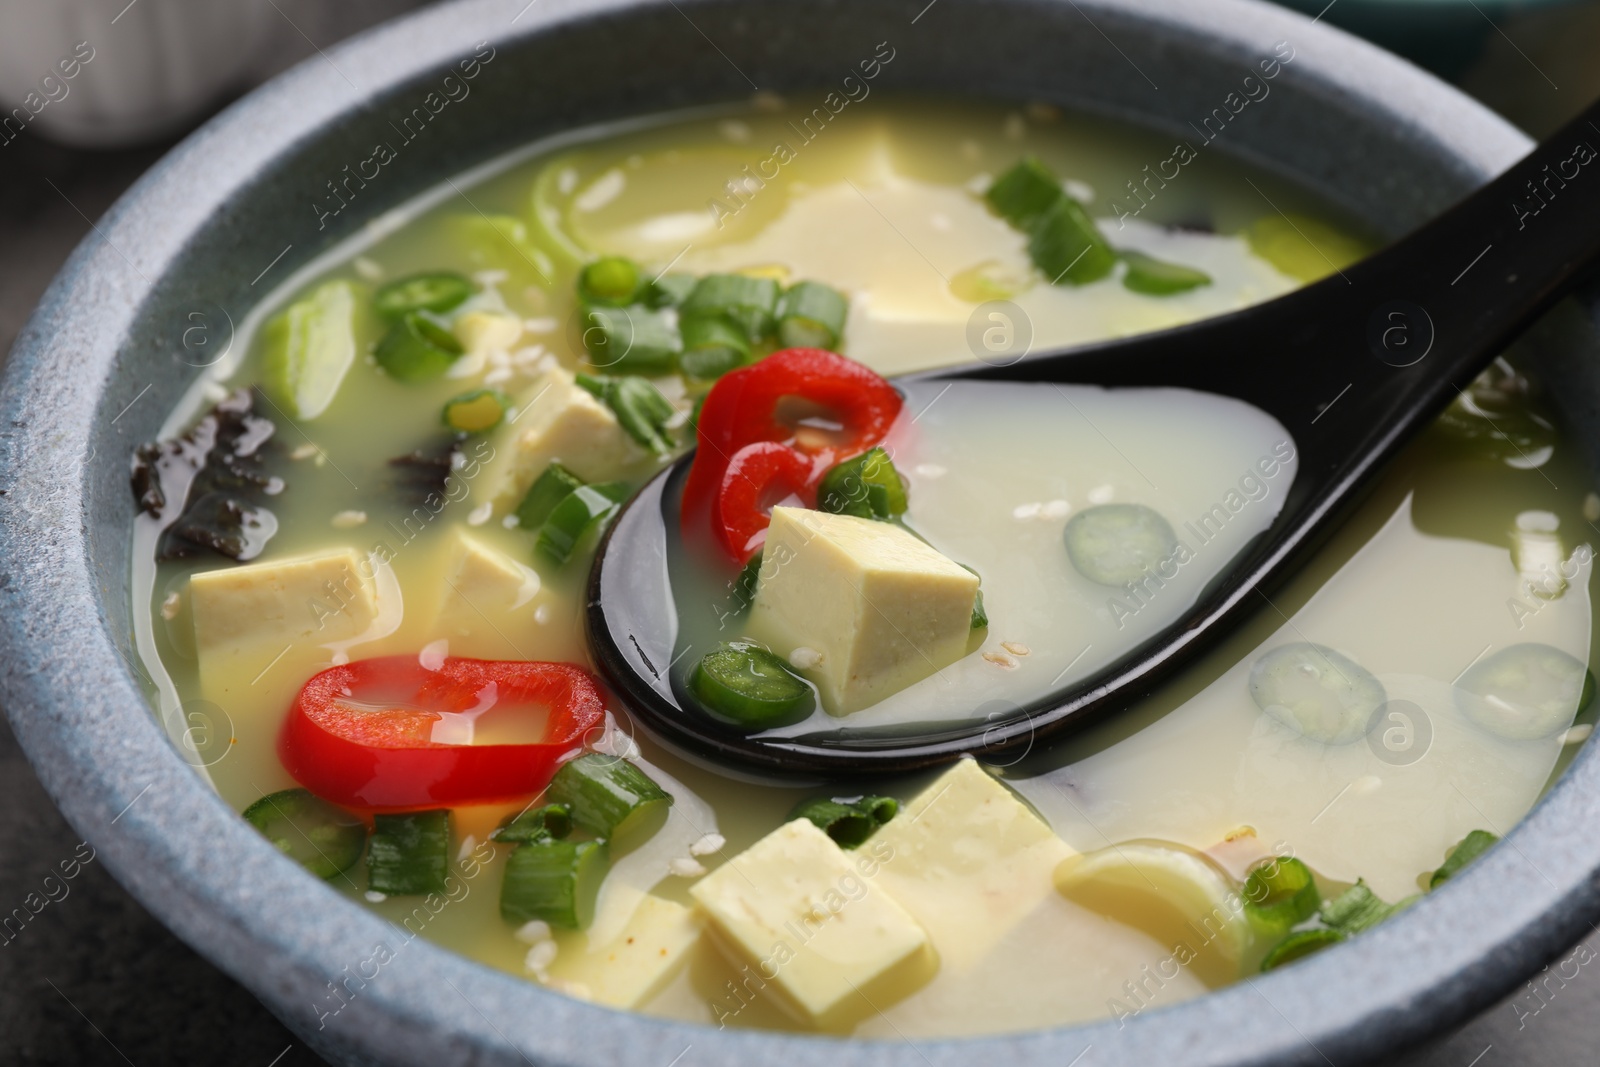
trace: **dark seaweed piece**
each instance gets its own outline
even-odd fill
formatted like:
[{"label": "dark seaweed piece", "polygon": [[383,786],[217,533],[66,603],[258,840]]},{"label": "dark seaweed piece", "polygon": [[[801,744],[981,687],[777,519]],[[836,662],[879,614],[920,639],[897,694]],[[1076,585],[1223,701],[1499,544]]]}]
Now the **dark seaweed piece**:
[{"label": "dark seaweed piece", "polygon": [[[247,387],[230,394],[179,438],[141,444],[133,454],[130,481],[140,510],[165,524],[157,559],[187,558],[209,551],[241,562],[257,556],[278,527],[275,516],[265,507],[266,499],[282,491],[283,482],[266,470],[276,428],[272,420],[256,413],[257,394]],[[173,501],[183,501],[177,515],[171,515]]]},{"label": "dark seaweed piece", "polygon": [[444,440],[425,446],[405,455],[389,459],[388,464],[392,471],[391,484],[397,494],[408,504],[425,504],[431,496],[446,497],[449,477],[455,467],[464,435],[454,435]]}]

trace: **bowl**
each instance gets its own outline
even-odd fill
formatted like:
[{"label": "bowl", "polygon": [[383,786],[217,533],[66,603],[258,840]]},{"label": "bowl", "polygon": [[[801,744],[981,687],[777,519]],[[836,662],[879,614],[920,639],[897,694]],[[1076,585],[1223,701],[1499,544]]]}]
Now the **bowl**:
[{"label": "bowl", "polygon": [[[1047,101],[1183,136],[1283,42],[1294,51],[1264,99],[1228,126],[1216,149],[1300,182],[1391,236],[1427,218],[1525,152],[1529,142],[1500,120],[1429,76],[1336,30],[1251,0],[828,0],[465,0],[423,10],[315,57],[233,105],[177,147],[122,198],[68,261],[19,339],[0,383],[0,670],[10,723],[46,788],[117,879],[175,932],[252,991],[316,1052],[338,1064],[811,1064],[917,1067],[984,1061],[1028,1065],[1350,1063],[1415,1044],[1486,1006],[1575,940],[1600,914],[1600,763],[1591,745],[1496,850],[1414,909],[1340,949],[1198,999],[1112,1022],[982,1039],[870,1042],[714,1029],[620,1013],[562,997],[416,939],[335,893],[278,853],[223,804],[150,711],[130,644],[128,459],[262,293],[369,220],[459,172],[539,137],[590,122],[832,83],[883,41],[896,49],[892,88]],[[325,185],[430,99],[445,100],[423,130],[361,188],[353,211],[328,212]],[[1600,361],[1556,346],[1550,366],[1582,441],[1600,442]]]}]

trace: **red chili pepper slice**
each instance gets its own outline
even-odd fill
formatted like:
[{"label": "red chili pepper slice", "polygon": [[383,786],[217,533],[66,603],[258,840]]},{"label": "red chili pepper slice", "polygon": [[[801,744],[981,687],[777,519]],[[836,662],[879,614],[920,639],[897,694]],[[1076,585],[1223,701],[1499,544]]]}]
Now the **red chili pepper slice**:
[{"label": "red chili pepper slice", "polygon": [[[370,811],[398,811],[506,801],[535,794],[547,784],[562,756],[580,745],[585,734],[604,720],[604,705],[596,684],[586,671],[568,664],[447,658],[435,672],[425,669],[414,655],[367,659],[331,668],[312,677],[296,697],[279,738],[279,757],[290,774],[313,794],[340,806]],[[545,716],[542,740],[534,743],[476,744],[433,740],[438,732],[454,738],[468,735],[478,715],[514,716],[520,711]]]},{"label": "red chili pepper slice", "polygon": [[746,446],[735,453],[725,470],[712,513],[713,529],[722,547],[736,563],[744,563],[760,545],[760,536],[770,522],[770,508],[776,502],[791,494],[800,497],[807,508],[815,505],[813,460],[793,447],[775,442],[758,442]]},{"label": "red chili pepper slice", "polygon": [[[860,363],[823,349],[787,349],[772,354],[755,364],[729,373],[720,378],[705,399],[698,421],[696,454],[684,492],[684,513],[686,524],[702,513],[724,484],[723,476],[735,452],[756,442],[781,442],[811,457],[815,478],[842,459],[862,453],[885,438],[904,404],[901,396],[888,381]],[[797,427],[782,420],[779,403],[789,396],[812,403],[830,412],[842,428],[825,443],[796,434]]]}]

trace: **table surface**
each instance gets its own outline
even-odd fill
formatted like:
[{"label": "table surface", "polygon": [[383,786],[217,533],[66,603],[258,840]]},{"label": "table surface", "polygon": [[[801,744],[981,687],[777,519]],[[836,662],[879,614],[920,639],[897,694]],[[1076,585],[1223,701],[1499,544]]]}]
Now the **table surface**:
[{"label": "table surface", "polygon": [[[0,944],[0,1064],[139,1065],[161,1063],[223,1063],[272,1067],[299,1067],[321,1063],[246,991],[178,940],[92,862],[70,884],[69,895],[48,905],[14,940]],[[27,315],[64,259],[120,193],[164,152],[168,144],[107,153],[59,148],[28,133],[0,150],[0,354],[8,351]],[[1533,14],[1500,26],[1461,84],[1535,134],[1542,134],[1600,93],[1600,65],[1593,64],[1593,42],[1600,38],[1600,5],[1585,4],[1557,15]],[[1484,1067],[1528,1063],[1549,1067],[1588,1067],[1596,1062],[1600,1028],[1600,979],[1580,968],[1575,979],[1542,982],[1540,998],[1528,986],[1435,1044],[1390,1062],[1392,1067]],[[0,725],[0,911],[21,903],[62,859],[71,857],[79,840],[43,791],[7,727]],[[415,0],[347,0],[339,6],[282,0],[281,7],[300,33],[286,36],[278,66]],[[1560,968],[1580,947],[1551,962],[1569,975],[1585,954]],[[1600,954],[1599,933],[1584,943],[1591,953]]]}]

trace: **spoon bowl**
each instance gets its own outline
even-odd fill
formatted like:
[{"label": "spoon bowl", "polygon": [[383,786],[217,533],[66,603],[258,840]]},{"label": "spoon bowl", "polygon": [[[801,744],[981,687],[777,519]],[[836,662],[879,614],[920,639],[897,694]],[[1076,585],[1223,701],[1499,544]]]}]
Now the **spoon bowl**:
[{"label": "spoon bowl", "polygon": [[1269,593],[1294,572],[1392,457],[1575,281],[1600,250],[1600,105],[1594,105],[1494,181],[1432,221],[1364,261],[1272,301],[1197,323],[1110,342],[1028,355],[1005,364],[977,363],[928,372],[900,380],[993,381],[1093,385],[1111,388],[1178,387],[1242,400],[1276,419],[1290,435],[1299,463],[1281,510],[1175,621],[1100,670],[1050,689],[997,717],[975,707],[970,718],[915,726],[853,728],[845,716],[837,729],[796,735],[741,732],[710,717],[672,680],[678,626],[669,563],[677,555],[678,501],[695,452],[688,452],[644,487],[622,510],[600,546],[590,575],[586,611],[589,638],[600,670],[648,730],[688,755],[767,774],[838,777],[917,771],[970,754],[1002,760],[1131,705],[1255,611],[1274,610]]}]

